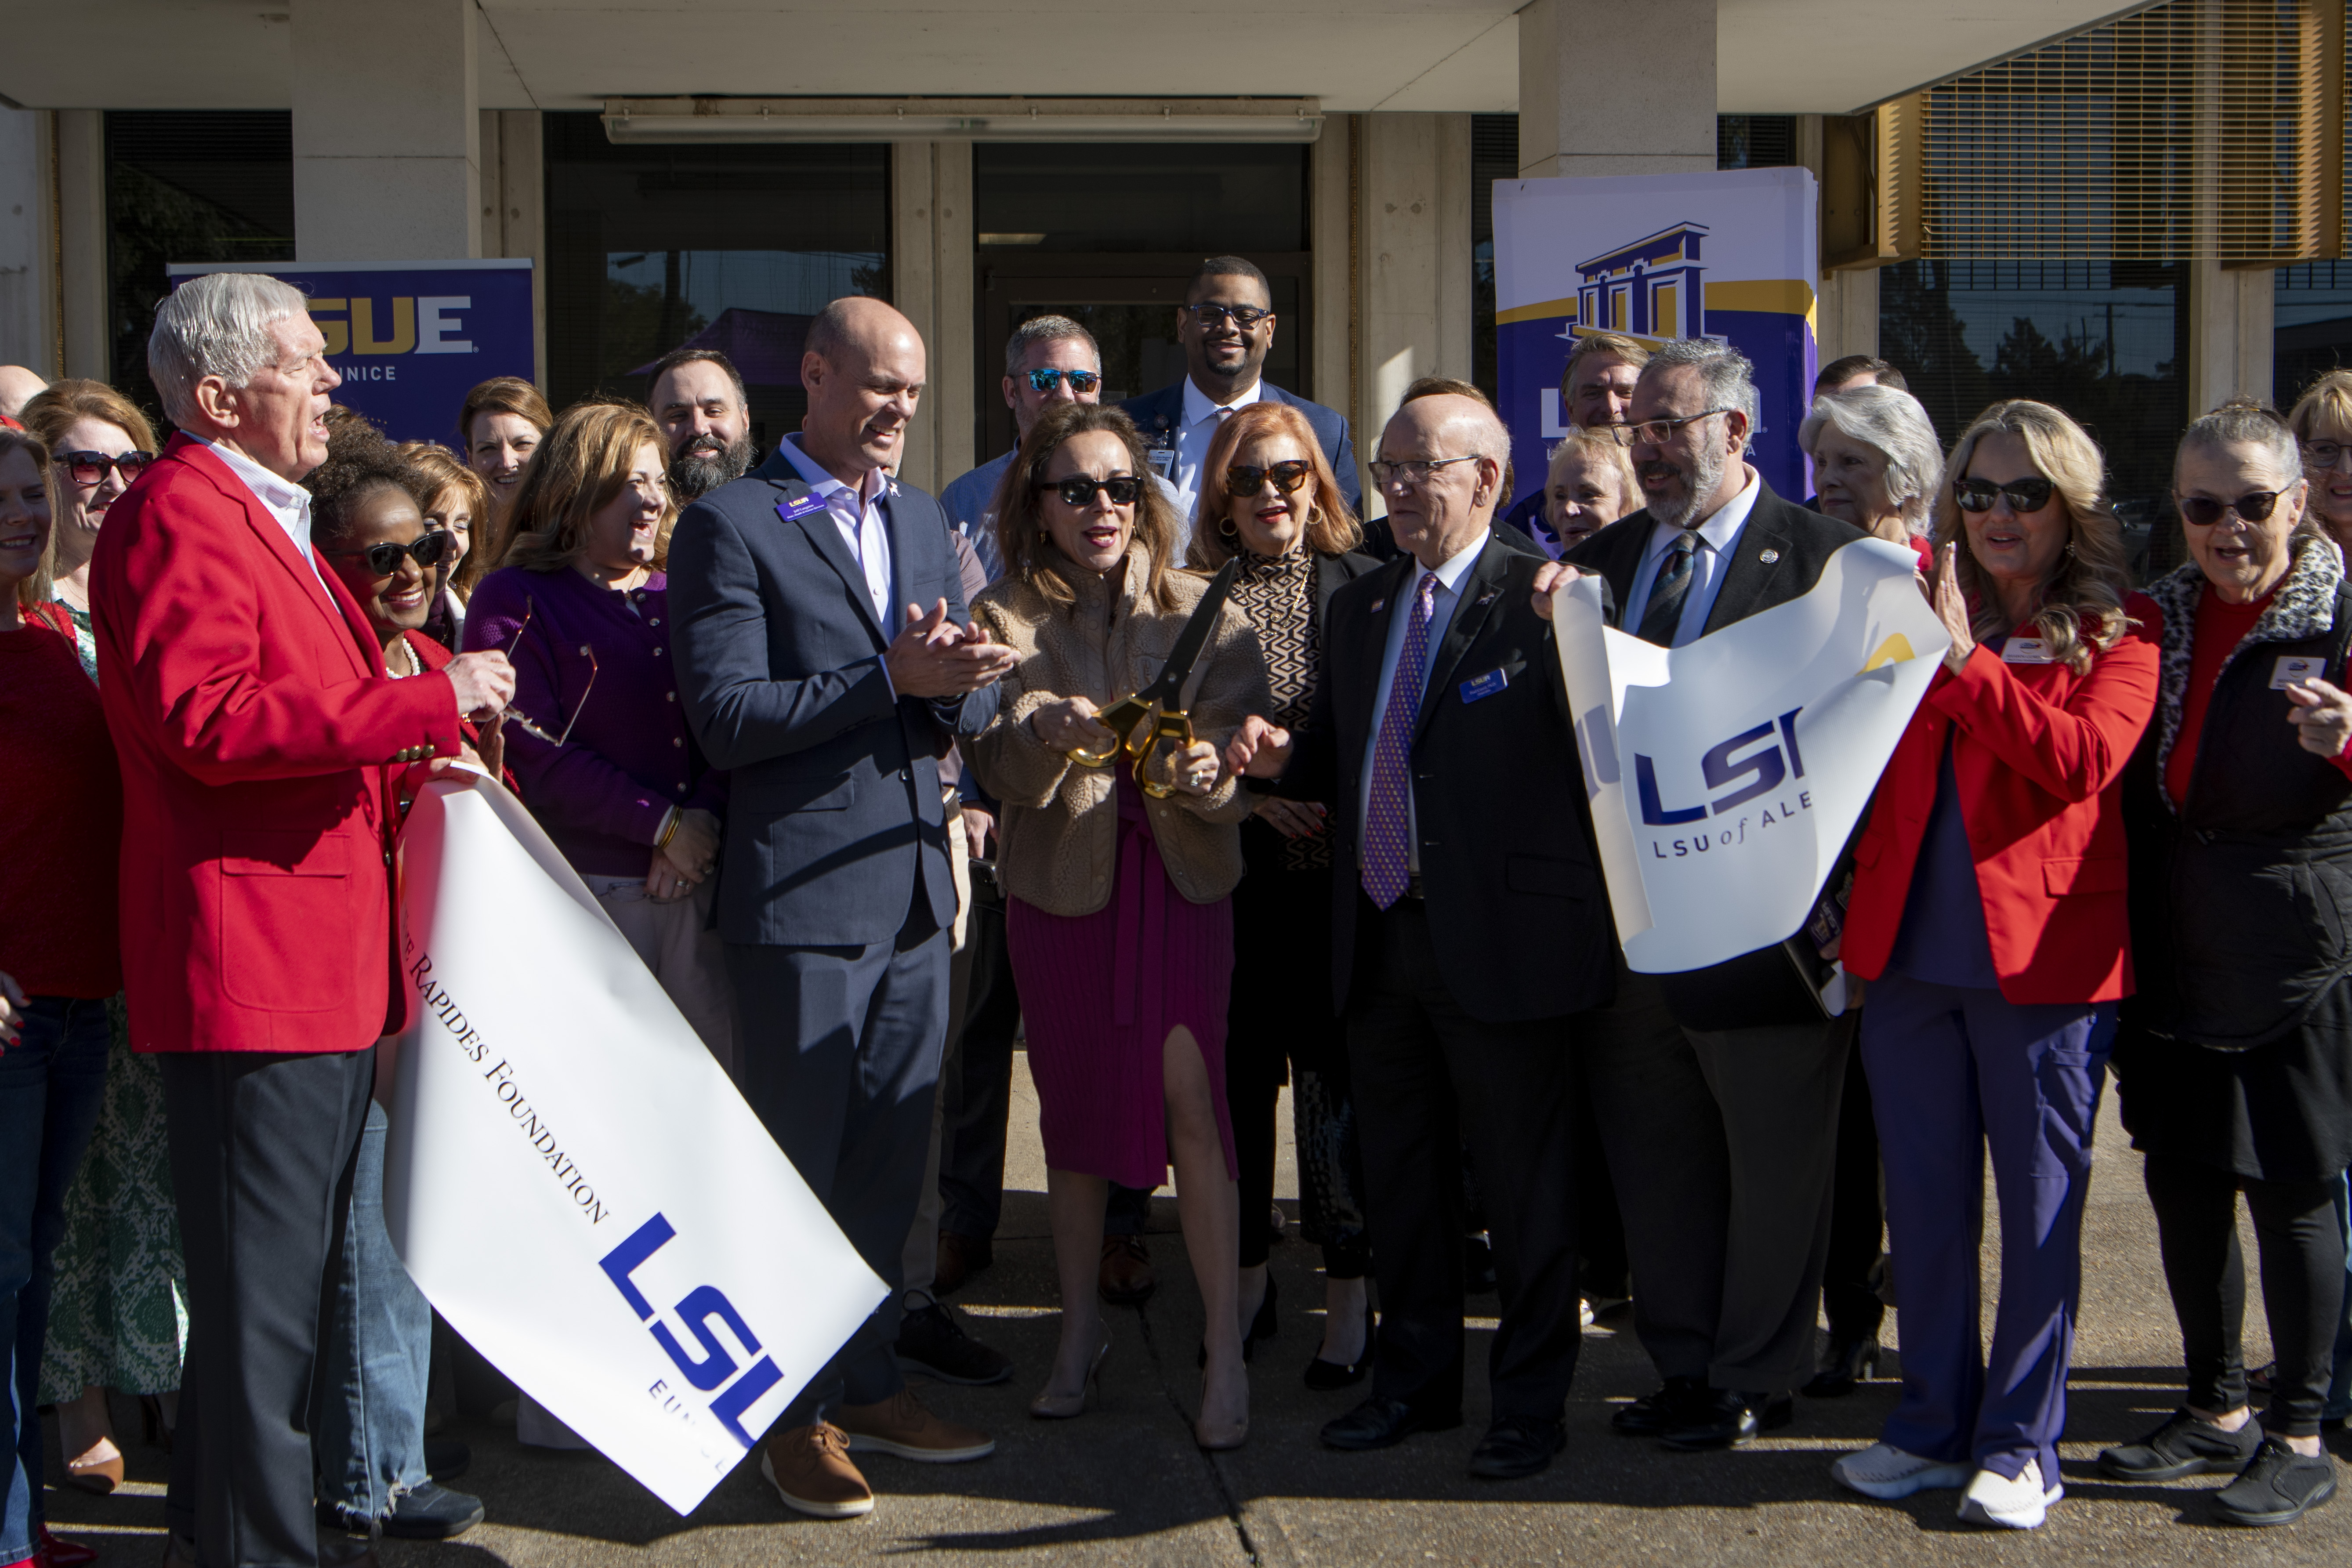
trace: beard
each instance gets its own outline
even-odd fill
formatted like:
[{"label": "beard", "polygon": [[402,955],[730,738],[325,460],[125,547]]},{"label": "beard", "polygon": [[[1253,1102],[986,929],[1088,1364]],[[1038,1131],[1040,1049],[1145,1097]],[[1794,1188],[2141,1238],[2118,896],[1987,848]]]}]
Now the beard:
[{"label": "beard", "polygon": [[1678,528],[1690,526],[1702,501],[1715,495],[1722,481],[1729,461],[1720,450],[1709,449],[1698,454],[1691,469],[1685,470],[1660,459],[1667,467],[1673,468],[1685,482],[1682,495],[1669,500],[1647,500],[1653,520]]},{"label": "beard", "polygon": [[713,437],[698,437],[674,457],[667,472],[671,489],[681,504],[694,500],[722,485],[743,476],[751,467],[753,449],[748,435],[722,447]]}]

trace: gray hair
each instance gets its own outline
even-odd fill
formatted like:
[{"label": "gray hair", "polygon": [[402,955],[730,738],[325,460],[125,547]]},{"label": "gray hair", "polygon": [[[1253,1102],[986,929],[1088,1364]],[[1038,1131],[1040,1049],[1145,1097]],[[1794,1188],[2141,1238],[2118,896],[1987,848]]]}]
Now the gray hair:
[{"label": "gray hair", "polygon": [[1004,374],[1008,378],[1019,375],[1022,363],[1030,348],[1038,344],[1062,341],[1081,341],[1086,344],[1098,370],[1101,363],[1099,345],[1089,331],[1070,318],[1048,313],[1021,322],[1006,343]]},{"label": "gray hair", "polygon": [[2249,446],[2263,449],[2290,487],[2303,476],[2303,459],[2296,436],[2285,419],[2268,405],[2249,399],[2232,399],[2200,416],[2182,434],[2176,455],[2176,484],[2179,457],[2193,447],[2210,450],[2236,446]]},{"label": "gray hair", "polygon": [[1753,364],[1743,353],[1721,341],[1705,338],[1679,338],[1668,341],[1654,350],[1641,374],[1645,378],[1665,368],[1694,366],[1701,373],[1709,406],[1740,410],[1746,418],[1742,452],[1749,450],[1760,426],[1760,396],[1753,379]]},{"label": "gray hair", "polygon": [[167,417],[177,426],[190,429],[200,418],[194,389],[205,376],[218,376],[230,387],[243,387],[261,369],[275,362],[281,349],[270,329],[281,320],[307,317],[307,300],[300,291],[274,277],[225,271],[189,278],[158,304],[147,350],[148,372]]},{"label": "gray hair", "polygon": [[1866,384],[1817,397],[1800,428],[1799,443],[1808,457],[1812,457],[1821,431],[1832,426],[1848,438],[1874,448],[1886,458],[1884,500],[1900,513],[1905,524],[1915,533],[1926,533],[1935,489],[1944,467],[1944,454],[1931,421],[1922,405],[1909,394],[1882,385]]}]

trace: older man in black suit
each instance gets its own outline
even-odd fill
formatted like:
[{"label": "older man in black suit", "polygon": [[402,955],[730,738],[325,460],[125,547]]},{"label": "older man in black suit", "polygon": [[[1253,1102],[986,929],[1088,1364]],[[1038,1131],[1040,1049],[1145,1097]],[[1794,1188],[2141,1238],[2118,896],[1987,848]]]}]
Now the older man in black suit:
[{"label": "older man in black suit", "polygon": [[[1335,858],[1356,873],[1335,883],[1334,999],[1345,1016],[1381,1316],[1371,1397],[1322,1428],[1326,1445],[1367,1450],[1459,1424],[1464,1371],[1460,1153],[1467,1142],[1495,1245],[1502,1317],[1490,1351],[1491,1425],[1470,1461],[1473,1476],[1505,1479],[1540,1471],[1563,1443],[1562,1413],[1580,1344],[1573,1205],[1571,1015],[1603,1006],[1612,996],[1614,942],[1580,801],[1581,782],[1550,634],[1531,602],[1539,558],[1505,546],[1493,527],[1509,444],[1502,425],[1478,400],[1441,395],[1408,402],[1387,425],[1373,469],[1404,554],[1339,590],[1330,602],[1323,647],[1328,673],[1309,724],[1294,738],[1252,719],[1229,751],[1232,765],[1281,779],[1281,793],[1332,803]],[[1550,791],[1560,809],[1528,812],[1530,785]]]},{"label": "older man in black suit", "polygon": [[670,548],[670,592],[681,699],[706,755],[734,774],[718,909],[743,1036],[743,1094],[816,1196],[893,1294],[787,1409],[763,1447],[761,1468],[790,1508],[822,1518],[869,1512],[873,1495],[848,1454],[877,1450],[936,1463],[981,1458],[993,1449],[986,1436],[932,1416],[905,1385],[894,1356],[902,1250],[923,1180],[948,1010],[949,937],[956,902],[937,763],[956,738],[978,735],[996,711],[995,683],[1013,657],[970,624],[946,519],[933,498],[889,477],[927,374],[923,344],[906,317],[876,300],[836,300],[812,321],[802,367],[807,416],[753,474],[717,489],[681,517]]},{"label": "older man in black suit", "polygon": [[[1786,953],[1776,946],[1703,970],[1655,976],[1620,973],[1615,1005],[1581,1042],[1581,1065],[1622,1207],[1635,1289],[1636,1329],[1664,1384],[1612,1418],[1617,1429],[1688,1449],[1730,1447],[1791,1418],[1790,1392],[1813,1372],[1815,1319],[1831,1221],[1831,1175],[1849,1033],[1828,1021]],[[1591,537],[1538,574],[1545,615],[1554,583],[1579,569],[1604,577],[1622,629],[1674,647],[1811,591],[1833,552],[1864,536],[1856,528],[1781,500],[1744,458],[1759,405],[1748,361],[1713,340],[1676,340],[1663,346],[1640,372],[1624,431],[1648,506]]]}]

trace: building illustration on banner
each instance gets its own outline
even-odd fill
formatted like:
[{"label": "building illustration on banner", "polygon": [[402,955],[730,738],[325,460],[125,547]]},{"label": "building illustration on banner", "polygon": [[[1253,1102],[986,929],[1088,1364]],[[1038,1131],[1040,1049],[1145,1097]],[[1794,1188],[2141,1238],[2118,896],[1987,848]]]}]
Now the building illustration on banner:
[{"label": "building illustration on banner", "polygon": [[1577,298],[1577,311],[1559,336],[1570,340],[1595,331],[1609,331],[1654,344],[1675,337],[1706,337],[1703,253],[1707,226],[1685,221],[1577,264],[1582,280]]}]

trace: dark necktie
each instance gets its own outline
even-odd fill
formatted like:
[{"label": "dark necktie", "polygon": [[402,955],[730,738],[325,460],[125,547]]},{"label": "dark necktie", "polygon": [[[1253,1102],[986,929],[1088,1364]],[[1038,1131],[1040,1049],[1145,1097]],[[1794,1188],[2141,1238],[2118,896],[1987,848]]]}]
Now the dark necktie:
[{"label": "dark necktie", "polygon": [[1660,563],[1637,635],[1643,639],[1662,647],[1673,647],[1691,581],[1695,551],[1695,535],[1687,529],[1679,533]]},{"label": "dark necktie", "polygon": [[1370,785],[1362,849],[1361,885],[1377,908],[1384,910],[1393,906],[1408,889],[1410,847],[1409,757],[1423,692],[1436,574],[1423,574],[1413,602],[1378,735]]}]

